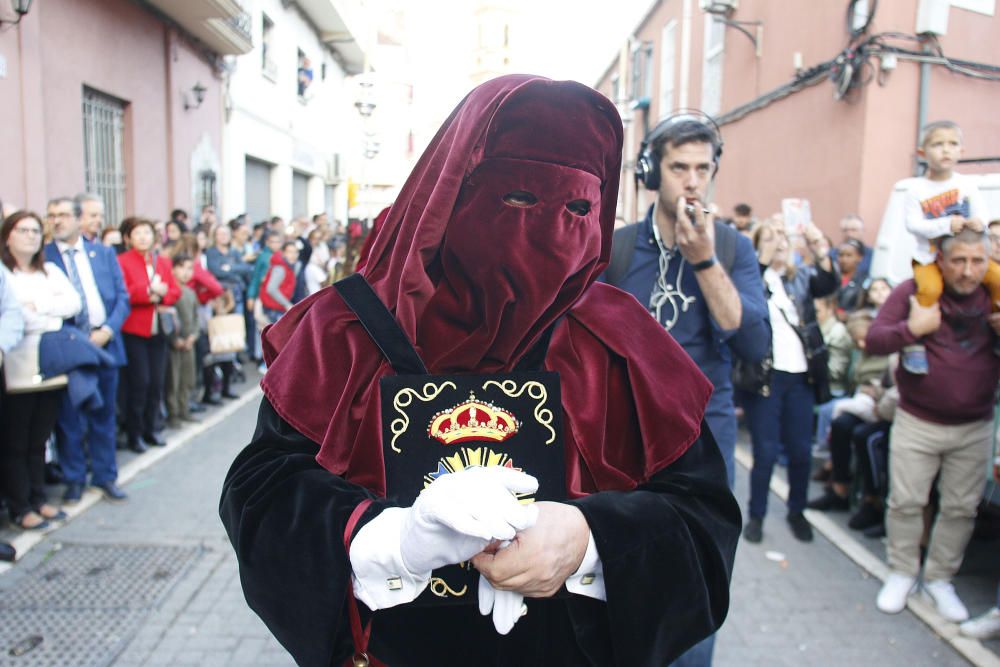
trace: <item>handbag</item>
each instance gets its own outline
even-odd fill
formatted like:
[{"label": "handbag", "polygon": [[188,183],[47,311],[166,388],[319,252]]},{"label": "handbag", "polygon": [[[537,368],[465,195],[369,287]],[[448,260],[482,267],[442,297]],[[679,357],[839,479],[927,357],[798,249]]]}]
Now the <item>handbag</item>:
[{"label": "handbag", "polygon": [[57,375],[49,378],[44,378],[41,373],[39,348],[42,334],[34,333],[24,336],[19,344],[10,350],[3,358],[3,370],[7,393],[24,393],[48,390],[66,386],[69,378],[64,374]]},{"label": "handbag", "polygon": [[244,315],[236,313],[223,315],[217,315],[209,319],[208,326],[209,347],[212,354],[233,353],[243,351],[246,347],[246,333]]},{"label": "handbag", "polygon": [[177,338],[179,329],[176,309],[169,306],[157,306],[157,312],[159,332],[166,337],[168,341],[172,342]]},{"label": "handbag", "polygon": [[803,346],[807,360],[809,381],[813,384],[816,404],[822,404],[832,400],[829,378],[829,353],[822,336],[822,332],[817,322],[812,321],[796,330],[803,342]]},{"label": "handbag", "polygon": [[816,404],[822,404],[832,400],[829,379],[829,352],[825,344],[820,327],[815,320],[797,326],[791,323],[783,310],[778,309],[795,332],[801,341],[807,362],[807,374],[810,382],[813,386]]},{"label": "handbag", "polygon": [[765,397],[770,395],[771,372],[773,361],[770,349],[765,358],[757,362],[748,362],[736,354],[732,368],[732,382],[734,389],[747,393],[759,395]]}]

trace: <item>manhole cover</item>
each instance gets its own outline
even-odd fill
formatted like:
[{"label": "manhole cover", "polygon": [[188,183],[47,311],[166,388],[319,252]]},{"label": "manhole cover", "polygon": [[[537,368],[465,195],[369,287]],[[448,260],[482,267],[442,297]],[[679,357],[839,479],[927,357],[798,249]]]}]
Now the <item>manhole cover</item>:
[{"label": "manhole cover", "polygon": [[107,664],[120,652],[144,618],[167,593],[199,551],[199,547],[87,545],[66,544],[0,597],[0,665],[42,667],[96,667]]}]

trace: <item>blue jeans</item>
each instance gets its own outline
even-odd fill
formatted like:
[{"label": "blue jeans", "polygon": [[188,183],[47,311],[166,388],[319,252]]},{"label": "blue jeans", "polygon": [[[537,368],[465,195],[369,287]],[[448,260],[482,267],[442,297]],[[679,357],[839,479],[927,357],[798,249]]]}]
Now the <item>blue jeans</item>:
[{"label": "blue jeans", "polygon": [[806,373],[789,373],[773,371],[770,396],[746,395],[744,403],[746,419],[751,436],[754,461],[750,476],[750,496],[749,513],[752,518],[762,518],[766,515],[770,480],[781,446],[788,457],[788,478],[789,484],[788,511],[790,515],[800,513],[805,509],[811,465],[811,450],[814,396],[812,387],[808,382]]},{"label": "blue jeans", "polygon": [[815,436],[815,444],[821,446],[827,443],[830,435],[830,426],[833,419],[833,410],[839,398],[835,398],[818,406]]},{"label": "blue jeans", "polygon": [[116,399],[120,368],[101,368],[98,372],[98,386],[104,405],[99,411],[81,412],[74,408],[67,392],[62,399],[55,428],[57,448],[60,465],[67,481],[71,483],[86,483],[88,453],[92,475],[91,484],[102,484],[116,481],[118,473],[116,461]]}]

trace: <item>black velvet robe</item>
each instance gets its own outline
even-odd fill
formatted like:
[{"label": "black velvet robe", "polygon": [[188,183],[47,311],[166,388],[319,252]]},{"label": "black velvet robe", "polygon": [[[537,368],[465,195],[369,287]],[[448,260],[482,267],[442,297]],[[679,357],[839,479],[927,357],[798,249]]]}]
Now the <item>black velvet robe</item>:
[{"label": "black velvet robe", "polygon": [[[636,490],[601,492],[572,501],[588,520],[603,565],[607,602],[576,595],[561,599],[527,599],[528,612],[505,637],[495,631],[490,616],[481,616],[475,606],[427,609],[404,604],[374,613],[369,653],[393,667],[417,665],[493,665],[515,667],[534,665],[663,666],[721,626],[729,606],[729,583],[741,522],[739,509],[727,485],[724,462],[711,437],[701,437],[683,456]],[[219,512],[239,559],[242,584],[248,603],[301,666],[339,666],[353,653],[346,602],[351,567],[341,539],[350,514],[362,499],[375,497],[365,489],[329,473],[314,460],[319,447],[282,420],[264,398],[253,440],[234,462],[225,481]],[[359,528],[393,502],[377,498],[358,523]],[[360,602],[363,622],[372,616]]]}]

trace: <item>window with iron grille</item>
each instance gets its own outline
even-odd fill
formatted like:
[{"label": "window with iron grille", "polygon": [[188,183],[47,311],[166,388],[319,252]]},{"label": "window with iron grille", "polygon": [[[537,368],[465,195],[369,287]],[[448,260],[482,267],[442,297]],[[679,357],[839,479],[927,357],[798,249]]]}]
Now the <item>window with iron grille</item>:
[{"label": "window with iron grille", "polygon": [[653,44],[649,42],[634,43],[632,48],[631,89],[631,99],[636,100],[649,100],[652,94],[653,74]]},{"label": "window with iron grille", "polygon": [[195,206],[197,210],[201,210],[207,206],[217,206],[217,175],[215,171],[210,169],[205,169],[198,172],[197,186]]},{"label": "window with iron grille", "polygon": [[124,157],[124,102],[91,89],[83,87],[83,120],[85,179],[85,191],[99,195],[105,204],[105,217],[108,225],[117,226],[125,215],[126,175]]}]

